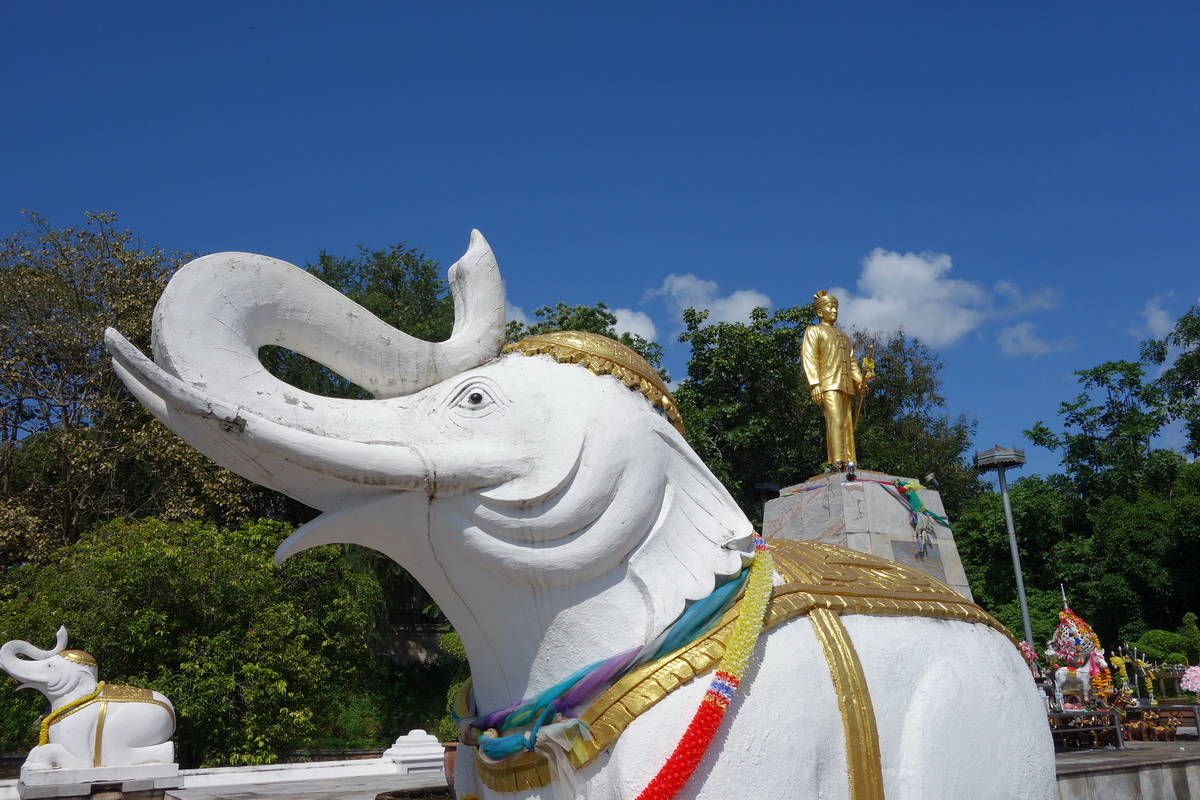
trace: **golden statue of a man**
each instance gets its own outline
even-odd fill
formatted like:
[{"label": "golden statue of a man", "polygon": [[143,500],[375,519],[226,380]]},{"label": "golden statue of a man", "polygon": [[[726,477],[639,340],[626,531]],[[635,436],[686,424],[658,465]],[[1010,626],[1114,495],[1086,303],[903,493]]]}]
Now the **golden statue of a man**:
[{"label": "golden statue of a man", "polygon": [[834,471],[845,471],[849,465],[857,462],[855,450],[852,402],[855,396],[864,387],[864,379],[848,336],[834,324],[838,316],[838,300],[823,290],[814,294],[814,309],[821,323],[807,327],[804,334],[802,349],[802,363],[813,402],[821,407],[826,423],[827,462]]}]

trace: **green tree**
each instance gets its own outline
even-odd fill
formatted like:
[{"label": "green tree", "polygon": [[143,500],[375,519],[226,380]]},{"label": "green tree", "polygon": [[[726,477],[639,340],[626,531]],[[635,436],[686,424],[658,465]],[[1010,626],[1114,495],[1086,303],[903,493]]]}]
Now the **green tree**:
[{"label": "green tree", "polygon": [[1194,456],[1200,455],[1200,306],[1192,308],[1179,319],[1171,332],[1162,340],[1153,340],[1143,343],[1141,350],[1142,360],[1157,367],[1164,365],[1174,355],[1170,364],[1155,382],[1157,389],[1162,392],[1166,411],[1170,417],[1182,421],[1188,438],[1186,451]]},{"label": "green tree", "polygon": [[[1061,432],[1040,421],[1024,434],[1034,443],[1061,454],[1063,475],[1019,479],[1012,488],[1011,498],[1026,584],[1032,594],[1053,595],[1062,583],[1072,607],[1092,624],[1104,642],[1131,641],[1150,628],[1164,629],[1200,605],[1200,590],[1194,576],[1200,573],[1200,465],[1186,463],[1179,454],[1154,445],[1164,426],[1194,414],[1199,315],[1192,308],[1165,340],[1142,343],[1143,362],[1111,361],[1077,373],[1083,391],[1060,406]],[[998,499],[986,494],[972,498],[954,531],[976,595],[995,613],[1013,594]],[[1159,366],[1173,353],[1176,359],[1157,380],[1146,380],[1147,366]]]},{"label": "green tree", "polygon": [[[1059,570],[1061,563],[1087,562],[1091,557],[1072,549],[1081,544],[1069,537],[1080,521],[1080,508],[1074,488],[1064,476],[1036,476],[1022,476],[1008,485],[1023,575],[1030,596],[1037,590],[1051,597],[1049,619],[1041,621],[1050,627],[1045,631],[1047,639],[1056,624],[1056,614],[1061,605],[1058,583],[1066,578]],[[983,492],[970,498],[954,522],[955,539],[975,600],[995,614],[1008,603],[1016,610],[1016,585],[1001,497],[995,492]],[[1035,632],[1041,630],[1038,620],[1030,612]],[[1016,624],[1013,630],[1021,630],[1019,613],[1012,619]]]},{"label": "green tree", "polygon": [[115,229],[115,214],[88,214],[86,226],[56,231],[37,215],[29,214],[30,228],[0,241],[0,566],[44,558],[59,546],[75,541],[88,527],[113,518],[131,518],[152,514],[176,518],[203,516],[230,522],[248,518],[265,493],[204,459],[165,430],[127,394],[110,367],[101,341],[104,327],[115,326],[142,348],[150,347],[150,313],[168,277],[186,258],[143,246],[131,232]]},{"label": "green tree", "polygon": [[[366,573],[348,569],[340,546],[314,548],[275,566],[273,550],[290,529],[280,523],[260,522],[225,531],[207,523],[147,521],[111,524],[86,534],[75,545],[62,549],[55,564],[23,566],[12,571],[0,590],[0,640],[23,639],[45,648],[61,623],[69,629],[72,647],[89,651],[97,658],[104,681],[156,688],[173,700],[179,721],[175,739],[181,762],[187,766],[266,763],[303,745],[333,723],[346,698],[361,693],[370,676],[372,647],[379,644],[369,623],[370,608],[380,602],[378,584]],[[0,730],[11,736],[14,728],[29,722],[30,702],[3,690],[0,699]]]},{"label": "green tree", "polygon": [[[360,245],[357,257],[339,257],[322,250],[315,262],[304,266],[309,273],[342,293],[388,324],[415,337],[430,341],[445,341],[452,331],[454,319],[453,301],[446,282],[441,276],[439,265],[417,249],[401,243],[374,250]],[[370,397],[369,393],[316,362],[289,350],[275,346],[266,346],[260,350],[260,359],[275,376],[308,392],[327,396],[359,399]]]},{"label": "green tree", "polygon": [[[1077,485],[1086,502],[1096,502],[1113,492],[1129,498],[1136,496],[1147,480],[1169,483],[1173,478],[1173,465],[1179,460],[1152,452],[1151,443],[1168,419],[1161,390],[1154,384],[1145,382],[1143,365],[1135,362],[1115,361],[1076,373],[1085,389],[1073,400],[1059,405],[1065,431],[1058,435],[1040,421],[1024,434],[1036,445],[1062,453],[1062,466]],[[1092,393],[1100,393],[1098,403]]]}]

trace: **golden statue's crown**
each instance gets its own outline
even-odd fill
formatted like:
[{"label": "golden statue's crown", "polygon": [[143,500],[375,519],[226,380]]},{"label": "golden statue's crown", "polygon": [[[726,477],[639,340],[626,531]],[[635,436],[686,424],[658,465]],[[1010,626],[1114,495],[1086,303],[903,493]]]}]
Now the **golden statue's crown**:
[{"label": "golden statue's crown", "polygon": [[91,654],[81,650],[64,650],[59,653],[60,656],[70,661],[88,666],[97,667],[97,662]]},{"label": "golden statue's crown", "polygon": [[611,338],[598,334],[575,331],[558,331],[529,337],[503,347],[503,353],[517,352],[526,355],[547,355],[560,363],[572,363],[581,365],[598,375],[611,375],[622,381],[625,385],[642,393],[655,405],[663,409],[672,425],[682,434],[684,429],[681,415],[666,386],[658,374],[648,362],[630,348]]}]

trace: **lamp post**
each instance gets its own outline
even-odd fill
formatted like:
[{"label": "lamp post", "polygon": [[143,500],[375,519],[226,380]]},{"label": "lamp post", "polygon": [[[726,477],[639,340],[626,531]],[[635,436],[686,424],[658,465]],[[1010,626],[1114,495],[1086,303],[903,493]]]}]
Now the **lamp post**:
[{"label": "lamp post", "polygon": [[1013,448],[1002,448],[998,446],[974,455],[974,466],[981,472],[995,470],[998,476],[1017,587],[1018,597],[1024,629],[1025,641],[1033,646],[1033,640],[1020,560],[1005,476],[1005,469],[1023,466],[1026,461],[1024,451]]}]

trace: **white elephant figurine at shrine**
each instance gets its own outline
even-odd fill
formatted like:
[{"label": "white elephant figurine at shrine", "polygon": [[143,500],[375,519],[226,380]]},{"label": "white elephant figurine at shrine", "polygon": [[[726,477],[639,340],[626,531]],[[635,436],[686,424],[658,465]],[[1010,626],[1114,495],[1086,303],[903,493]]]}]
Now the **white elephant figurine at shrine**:
[{"label": "white elephant figurine at shrine", "polygon": [[1092,674],[1108,668],[1108,663],[1104,657],[1104,651],[1088,651],[1085,657],[1070,665],[1061,667],[1055,671],[1054,678],[1055,684],[1059,692],[1064,696],[1074,696],[1076,703],[1081,706],[1088,704],[1093,698],[1092,681]]},{"label": "white elephant figurine at shrine", "polygon": [[[202,257],[177,272],[155,309],[153,362],[113,330],[106,335],[115,368],[133,394],[163,422],[204,454],[243,476],[296,498],[325,512],[281,544],[278,559],[320,544],[354,541],[391,556],[420,580],[462,636],[473,685],[456,703],[463,734],[455,773],[458,795],[488,798],[823,798],[837,800],[1048,800],[1055,796],[1052,743],[1042,705],[1015,643],[981,609],[929,577],[879,558],[816,543],[752,542],[752,524],[683,438],[680,415],[657,373],[632,351],[600,335],[559,332],[505,346],[505,302],[498,269],[485,239],[474,231],[467,254],[449,271],[457,315],[451,338],[435,344],[408,337],[296,267],[264,256],[228,253]],[[258,360],[259,349],[271,343],[302,353],[370,391],[373,400],[344,400],[313,395],[274,378]]]},{"label": "white elephant figurine at shrine", "polygon": [[23,766],[23,770],[77,769],[174,763],[174,748],[170,739],[175,727],[174,709],[168,699],[158,692],[133,687],[108,685],[98,680],[96,662],[90,654],[79,650],[67,650],[67,629],[60,626],[55,647],[47,652],[21,640],[8,641],[0,649],[0,668],[21,683],[16,689],[36,688],[50,700],[51,710],[41,721],[39,744],[32,749]]}]

